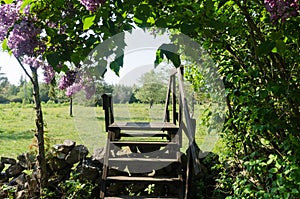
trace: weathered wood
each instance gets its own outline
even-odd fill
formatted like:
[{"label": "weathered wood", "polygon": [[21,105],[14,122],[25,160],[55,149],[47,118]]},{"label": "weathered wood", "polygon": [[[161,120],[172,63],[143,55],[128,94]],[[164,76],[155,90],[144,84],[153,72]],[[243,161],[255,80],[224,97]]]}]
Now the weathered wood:
[{"label": "weathered wood", "polygon": [[140,177],[122,176],[110,176],[106,178],[108,179],[106,180],[111,181],[128,181],[133,182],[131,181],[140,182],[175,182],[182,181],[182,179],[180,178],[171,178],[167,176],[165,177]]},{"label": "weathered wood", "polygon": [[119,134],[121,135],[119,136],[124,137],[158,137],[165,138],[169,139],[170,136],[168,134],[164,133],[160,133],[144,132],[124,132]]},{"label": "weathered wood", "polygon": [[155,131],[155,130],[162,131],[177,131],[179,128],[175,125],[173,123],[165,122],[116,122],[108,126],[108,129],[111,130],[138,130]]},{"label": "weathered wood", "polygon": [[114,197],[105,197],[105,199],[134,199],[132,198],[137,199],[156,199],[160,198],[165,199],[178,199],[180,198],[168,197],[159,197],[155,198],[147,196],[116,196]]},{"label": "weathered wood", "polygon": [[193,132],[194,128],[193,126],[193,122],[191,120],[188,107],[186,98],[185,97],[183,86],[183,79],[182,72],[180,68],[178,68],[179,89],[181,96],[181,100],[183,104],[183,108],[186,124],[187,125],[186,127],[187,129],[186,134],[189,140],[189,142],[191,153],[192,159],[193,161],[194,171],[196,174],[200,172],[200,162],[196,152],[194,138],[195,140],[194,134],[195,136],[195,132]]},{"label": "weathered wood", "polygon": [[170,122],[170,116],[169,109],[168,109],[170,101],[171,86],[172,80],[170,76],[169,81],[167,91],[165,103],[164,114],[165,114],[164,117],[164,122]]},{"label": "weathered wood", "polygon": [[176,86],[175,75],[173,75],[172,77],[171,75],[172,83],[172,112],[173,118],[173,122],[176,126],[176,121],[178,118],[176,110],[177,103],[176,100],[177,102],[176,98],[177,100],[176,93]]},{"label": "weathered wood", "polygon": [[178,161],[178,159],[162,158],[109,158],[109,162],[124,162],[124,163],[128,162],[132,162],[141,163],[139,162],[146,163],[172,163]]},{"label": "weathered wood", "polygon": [[109,156],[110,146],[111,146],[110,142],[112,138],[113,137],[112,132],[108,132],[106,147],[105,152],[104,160],[103,165],[102,176],[100,184],[100,198],[103,199],[104,199],[106,191],[106,182],[108,171],[109,167],[108,169]]},{"label": "weathered wood", "polygon": [[112,95],[110,93],[106,93],[101,96],[103,101],[103,103],[102,104],[105,115],[105,122],[106,132],[108,132],[108,126],[114,122],[113,103],[112,105]]},{"label": "weathered wood", "polygon": [[117,146],[143,146],[147,145],[156,146],[175,146],[179,144],[177,143],[165,141],[161,142],[155,141],[111,141],[110,144],[113,144]]}]

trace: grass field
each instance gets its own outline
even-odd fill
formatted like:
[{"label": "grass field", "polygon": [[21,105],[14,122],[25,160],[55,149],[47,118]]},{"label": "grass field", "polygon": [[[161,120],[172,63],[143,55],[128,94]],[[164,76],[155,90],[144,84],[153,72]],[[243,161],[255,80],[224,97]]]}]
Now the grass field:
[{"label": "grass field", "polygon": [[[74,106],[73,112],[75,117],[69,117],[69,108],[68,104],[43,104],[43,110],[47,143],[51,146],[55,144],[59,144],[68,139],[75,141],[78,144],[83,144],[87,146],[92,153],[94,149],[105,145],[106,140],[106,136],[104,124],[104,113],[101,107],[92,107]],[[21,104],[2,104],[0,107],[0,156],[15,157],[18,155],[27,151],[34,146],[35,112],[32,104],[25,105]],[[148,105],[142,104],[114,104],[115,121],[163,121],[163,105],[155,105],[150,109]],[[206,128],[198,122],[197,127],[196,142],[205,148],[208,145],[214,145],[216,141],[216,136],[214,135],[204,136]],[[200,115],[204,107],[197,107],[199,108],[195,111]],[[187,140],[185,139],[182,144],[187,145]],[[209,146],[208,149],[213,147]]]}]

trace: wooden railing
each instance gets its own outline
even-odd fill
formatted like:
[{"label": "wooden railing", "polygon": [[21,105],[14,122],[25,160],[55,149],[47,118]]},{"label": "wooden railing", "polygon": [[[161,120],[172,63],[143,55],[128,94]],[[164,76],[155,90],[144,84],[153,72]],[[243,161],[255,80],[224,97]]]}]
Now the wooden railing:
[{"label": "wooden railing", "polygon": [[[194,173],[200,172],[200,163],[197,153],[198,155],[199,148],[195,142],[196,120],[191,117],[189,109],[188,104],[184,90],[183,67],[179,67],[179,68],[171,70],[170,75],[167,92],[166,99],[164,115],[164,122],[170,122],[170,112],[169,108],[171,95],[172,93],[172,121],[175,125],[177,121],[178,122],[180,130],[183,130],[189,141],[189,152],[191,156],[190,158],[188,154],[188,158],[193,160]],[[177,74],[178,85],[176,85],[176,76]],[[178,113],[176,108],[178,103]],[[178,94],[177,91],[177,86],[178,88]]]},{"label": "wooden railing", "polygon": [[[200,171],[200,162],[198,157],[199,147],[196,145],[195,140],[196,120],[191,117],[186,96],[184,90],[183,66],[178,68],[171,70],[169,80],[164,111],[164,122],[171,122],[176,125],[178,122],[179,131],[184,131],[186,136],[189,140],[188,159],[193,161],[194,172],[197,173]],[[103,109],[105,113],[105,124],[106,132],[108,132],[108,126],[114,122],[112,95],[107,93],[102,95],[103,101]],[[172,100],[172,122],[171,120],[169,107]],[[176,80],[176,74],[177,76],[177,83]],[[177,110],[177,105],[178,107],[178,113]]]}]

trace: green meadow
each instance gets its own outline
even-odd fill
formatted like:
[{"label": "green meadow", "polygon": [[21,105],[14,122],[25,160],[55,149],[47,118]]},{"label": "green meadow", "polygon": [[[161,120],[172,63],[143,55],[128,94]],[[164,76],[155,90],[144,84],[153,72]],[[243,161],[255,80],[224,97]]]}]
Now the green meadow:
[{"label": "green meadow", "polygon": [[[60,144],[65,140],[72,140],[79,144],[83,144],[88,147],[91,154],[94,149],[105,146],[106,140],[104,117],[104,112],[101,107],[90,107],[74,105],[73,110],[73,117],[69,116],[69,104],[42,104],[44,118],[46,147],[50,147],[56,144]],[[10,104],[0,104],[0,157],[4,156],[9,157],[14,157],[30,150],[35,150],[36,144],[34,140],[35,118],[35,112],[32,104],[23,104],[14,103]],[[156,104],[151,108],[146,104],[114,104],[115,121],[147,121],[149,122],[162,121],[163,117],[164,105]],[[205,107],[198,105],[195,110],[197,117],[196,141],[199,145],[201,149],[210,150],[215,146],[217,139],[217,135],[207,135],[207,128],[201,124],[200,117]],[[183,151],[187,148],[188,142],[184,136],[183,143]],[[215,150],[220,147],[219,141]]]}]

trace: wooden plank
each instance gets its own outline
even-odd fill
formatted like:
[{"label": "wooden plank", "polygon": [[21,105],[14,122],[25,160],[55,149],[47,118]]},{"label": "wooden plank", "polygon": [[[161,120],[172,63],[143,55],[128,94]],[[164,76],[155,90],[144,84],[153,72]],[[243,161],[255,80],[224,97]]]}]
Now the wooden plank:
[{"label": "wooden plank", "polygon": [[157,197],[141,196],[115,196],[113,197],[105,197],[105,199],[180,199],[177,197]]},{"label": "wooden plank", "polygon": [[119,146],[141,146],[146,145],[161,146],[165,146],[170,145],[175,146],[173,145],[178,145],[178,143],[165,141],[166,142],[150,141],[112,141],[109,143]]},{"label": "wooden plank", "polygon": [[119,134],[121,135],[119,136],[124,137],[163,137],[161,138],[165,137],[169,138],[169,135],[164,133],[152,133],[144,132],[146,133],[142,132],[124,132]]},{"label": "wooden plank", "polygon": [[195,174],[198,174],[200,171],[200,162],[196,152],[195,144],[197,144],[194,141],[195,137],[194,139],[195,132],[194,134],[193,129],[194,131],[192,121],[190,117],[189,111],[186,98],[185,97],[183,85],[183,78],[180,67],[179,69],[178,67],[178,73],[179,85],[179,89],[181,96],[181,101],[183,104],[183,109],[185,118],[186,126],[187,129],[186,134],[189,140],[190,149],[193,162],[194,170]]},{"label": "wooden plank", "polygon": [[161,177],[139,177],[133,176],[135,177],[127,176],[110,176],[106,178],[108,179],[106,180],[111,181],[122,181],[139,182],[178,182],[183,180],[180,178]]},{"label": "wooden plank", "polygon": [[178,161],[177,159],[163,158],[158,158],[160,159],[156,158],[111,158],[110,157],[109,162],[140,162],[157,163],[161,163],[159,162],[166,163],[172,163]]},{"label": "wooden plank", "polygon": [[178,130],[178,126],[174,125],[176,124],[165,122],[150,122],[152,123],[146,122],[116,122],[110,125],[109,125],[108,129],[113,131],[114,130],[153,130],[170,131],[174,131]]}]

